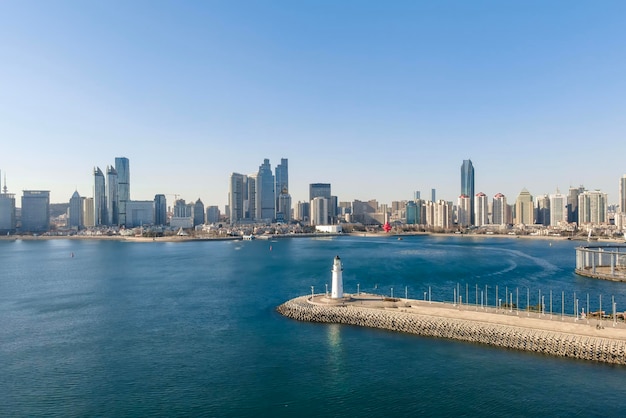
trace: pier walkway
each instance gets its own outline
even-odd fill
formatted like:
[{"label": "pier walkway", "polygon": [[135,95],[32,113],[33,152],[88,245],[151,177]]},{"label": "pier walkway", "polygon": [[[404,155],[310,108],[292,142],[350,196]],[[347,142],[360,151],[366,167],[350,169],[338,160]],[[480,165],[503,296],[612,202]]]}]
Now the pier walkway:
[{"label": "pier walkway", "polygon": [[276,309],[283,315],[300,321],[339,323],[392,330],[426,336],[447,338],[508,348],[536,352],[552,355],[626,365],[626,326],[621,322],[593,318],[579,319],[569,316],[512,310],[504,308],[485,307],[408,299],[392,298],[369,294],[347,295],[341,300],[332,300],[322,294],[298,297],[281,305]]}]

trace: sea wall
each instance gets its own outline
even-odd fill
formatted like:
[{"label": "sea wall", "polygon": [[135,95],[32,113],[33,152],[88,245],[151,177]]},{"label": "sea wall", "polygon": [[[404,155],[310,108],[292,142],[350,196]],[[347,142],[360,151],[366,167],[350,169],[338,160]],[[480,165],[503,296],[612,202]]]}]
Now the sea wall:
[{"label": "sea wall", "polygon": [[571,334],[498,324],[404,312],[402,308],[380,309],[365,308],[353,305],[335,306],[316,305],[308,303],[308,297],[298,297],[278,306],[277,311],[287,317],[301,321],[346,324],[391,330],[424,336],[445,338],[551,355],[623,365],[626,364],[626,341],[613,339]]}]

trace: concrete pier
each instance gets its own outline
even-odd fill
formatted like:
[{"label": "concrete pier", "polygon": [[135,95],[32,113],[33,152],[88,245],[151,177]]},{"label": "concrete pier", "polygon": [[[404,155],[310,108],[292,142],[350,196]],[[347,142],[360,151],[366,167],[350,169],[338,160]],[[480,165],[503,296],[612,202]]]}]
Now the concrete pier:
[{"label": "concrete pier", "polygon": [[299,297],[288,301],[278,307],[277,311],[287,317],[301,321],[346,324],[391,330],[424,336],[446,338],[550,355],[622,365],[626,365],[626,330],[623,325],[614,327],[612,322],[592,319],[576,320],[552,315],[552,319],[526,313],[492,308],[484,309],[468,305],[456,305],[407,299],[391,298],[371,294],[345,295],[345,300],[328,303],[324,294]]}]

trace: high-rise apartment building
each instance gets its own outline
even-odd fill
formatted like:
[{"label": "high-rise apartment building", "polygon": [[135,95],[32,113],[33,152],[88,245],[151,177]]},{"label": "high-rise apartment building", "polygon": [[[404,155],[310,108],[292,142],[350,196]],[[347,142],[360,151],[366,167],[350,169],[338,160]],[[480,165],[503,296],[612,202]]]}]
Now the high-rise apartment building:
[{"label": "high-rise apartment building", "polygon": [[208,224],[215,224],[219,222],[220,218],[220,211],[218,207],[219,206],[208,206],[206,210],[206,220]]},{"label": "high-rise apartment building", "polygon": [[118,208],[118,186],[117,181],[118,179],[117,172],[113,166],[107,166],[107,194],[106,198],[107,204],[107,225],[118,225],[118,217],[119,213]]},{"label": "high-rise apartment building", "polygon": [[520,193],[516,201],[515,208],[515,224],[532,225],[534,222],[534,210],[533,197],[525,187]]},{"label": "high-rise apartment building", "polygon": [[129,162],[128,158],[122,157],[115,157],[115,169],[117,173],[117,224],[122,225],[126,225],[126,206],[128,201],[130,201],[130,181]]},{"label": "high-rise apartment building", "polygon": [[536,199],[535,223],[541,225],[546,226],[550,225],[550,216],[551,210],[550,203],[550,199],[548,195],[543,195],[536,197]]},{"label": "high-rise apartment building", "polygon": [[474,225],[479,227],[485,225],[489,224],[489,207],[487,195],[482,192],[478,192],[475,197],[475,206],[474,210],[475,216],[475,220]]},{"label": "high-rise apartment building", "polygon": [[22,219],[21,231],[24,232],[43,233],[48,231],[50,227],[50,215],[49,211],[50,205],[49,197],[50,193],[49,191],[40,191],[24,190],[21,202],[21,221]]},{"label": "high-rise apartment building", "polygon": [[461,195],[467,195],[470,199],[470,224],[475,225],[474,202],[475,191],[474,188],[474,168],[471,160],[463,160],[461,168]]},{"label": "high-rise apartment building", "polygon": [[588,224],[595,225],[603,224],[608,222],[607,194],[597,190],[594,191],[585,191],[579,195],[578,208],[578,212],[579,216],[578,223],[580,225]]},{"label": "high-rise apartment building", "polygon": [[309,222],[310,220],[310,202],[298,202],[295,207],[294,219],[300,221],[305,222]]},{"label": "high-rise apartment building", "polygon": [[555,194],[550,195],[550,220],[549,225],[553,227],[557,227],[561,223],[567,221],[567,196],[560,193],[558,189]]},{"label": "high-rise apartment building", "polygon": [[173,215],[174,217],[183,218],[192,218],[192,208],[188,205],[184,199],[177,199],[174,204],[173,211]]},{"label": "high-rise apartment building", "polygon": [[238,173],[232,173],[230,177],[229,186],[229,202],[228,206],[230,211],[229,216],[231,224],[241,221],[244,217],[244,193],[245,195],[244,186],[247,184],[244,180],[246,176]]},{"label": "high-rise apartment building", "polygon": [[507,225],[507,209],[508,207],[505,195],[501,193],[497,193],[493,198],[492,203],[492,223],[496,225]]},{"label": "high-rise apartment building", "polygon": [[280,194],[278,198],[278,202],[276,220],[280,222],[287,222],[287,223],[291,221],[291,209],[292,205],[291,200],[291,196],[288,194]]},{"label": "high-rise apartment building", "polygon": [[70,199],[69,204],[69,215],[67,225],[69,228],[73,228],[78,229],[83,227],[83,200],[77,191],[75,191]]},{"label": "high-rise apartment building", "polygon": [[103,173],[99,167],[94,167],[94,222],[95,226],[107,225],[107,202],[106,195],[105,178]]},{"label": "high-rise apartment building", "polygon": [[95,226],[94,217],[94,197],[82,197],[83,203],[83,223],[86,228],[93,227]]},{"label": "high-rise apartment building", "polygon": [[329,199],[322,197],[316,197],[311,200],[310,210],[311,214],[310,221],[311,225],[327,225],[329,221],[328,220],[328,209]]},{"label": "high-rise apartment building", "polygon": [[255,219],[258,221],[272,221],[275,216],[276,203],[275,196],[275,181],[270,164],[269,159],[264,159],[264,163],[259,166],[259,170],[257,174],[256,187],[256,214]]},{"label": "high-rise apartment building", "polygon": [[578,222],[578,199],[579,195],[585,191],[584,186],[580,186],[577,188],[570,188],[567,200],[567,222],[572,223]]},{"label": "high-rise apartment building", "polygon": [[433,226],[437,228],[448,229],[452,227],[453,210],[452,206],[452,202],[448,202],[441,199],[434,204],[434,219]]},{"label": "high-rise apartment building", "polygon": [[154,198],[154,225],[167,225],[167,206],[166,199],[165,195],[161,194],[157,194]]},{"label": "high-rise apartment building", "polygon": [[465,228],[470,226],[470,221],[471,211],[470,209],[471,201],[470,197],[462,193],[458,198],[457,205],[457,223],[459,227]]}]

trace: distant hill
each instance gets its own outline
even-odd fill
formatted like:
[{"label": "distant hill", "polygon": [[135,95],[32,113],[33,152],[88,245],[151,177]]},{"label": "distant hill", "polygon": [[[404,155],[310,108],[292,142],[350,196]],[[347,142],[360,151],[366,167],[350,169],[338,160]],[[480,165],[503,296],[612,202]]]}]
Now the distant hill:
[{"label": "distant hill", "polygon": [[66,214],[69,207],[69,203],[51,203],[50,206],[50,217],[52,218],[57,217],[61,215]]}]

